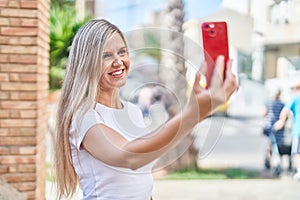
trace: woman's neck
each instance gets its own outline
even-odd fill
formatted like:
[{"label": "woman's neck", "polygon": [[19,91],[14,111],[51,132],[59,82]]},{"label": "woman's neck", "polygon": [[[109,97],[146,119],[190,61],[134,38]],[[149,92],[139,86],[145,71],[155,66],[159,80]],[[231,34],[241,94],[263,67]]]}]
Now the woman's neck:
[{"label": "woman's neck", "polygon": [[111,92],[101,90],[98,94],[99,94],[97,98],[97,102],[108,107],[120,109],[124,107],[123,106],[119,95],[119,90],[115,90]]}]

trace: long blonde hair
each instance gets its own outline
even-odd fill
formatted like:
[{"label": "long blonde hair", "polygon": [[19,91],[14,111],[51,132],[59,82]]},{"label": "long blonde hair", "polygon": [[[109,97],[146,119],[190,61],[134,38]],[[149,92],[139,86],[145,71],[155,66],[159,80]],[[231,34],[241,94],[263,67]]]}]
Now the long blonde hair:
[{"label": "long blonde hair", "polygon": [[103,19],[98,20],[92,20],[81,27],[74,37],[69,56],[64,79],[61,91],[61,97],[58,108],[56,123],[56,129],[54,139],[54,166],[58,192],[58,198],[65,196],[72,196],[76,190],[78,183],[78,177],[75,171],[72,160],[69,138],[69,131],[74,114],[80,108],[87,110],[90,106],[94,104],[98,94],[99,81],[101,77],[102,65],[102,56],[104,44],[111,35],[116,32],[120,33],[121,36],[126,44],[124,37],[120,30],[114,25]]}]

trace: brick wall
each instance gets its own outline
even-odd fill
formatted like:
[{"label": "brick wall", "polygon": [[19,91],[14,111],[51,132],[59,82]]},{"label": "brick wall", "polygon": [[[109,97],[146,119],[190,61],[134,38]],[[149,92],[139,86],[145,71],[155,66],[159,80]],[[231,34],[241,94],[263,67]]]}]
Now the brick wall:
[{"label": "brick wall", "polygon": [[48,85],[49,49],[49,8],[50,0],[0,0],[0,177],[16,188],[21,192],[26,194],[28,199],[45,199],[45,182],[46,178],[45,149],[45,135],[47,131],[47,107]]}]

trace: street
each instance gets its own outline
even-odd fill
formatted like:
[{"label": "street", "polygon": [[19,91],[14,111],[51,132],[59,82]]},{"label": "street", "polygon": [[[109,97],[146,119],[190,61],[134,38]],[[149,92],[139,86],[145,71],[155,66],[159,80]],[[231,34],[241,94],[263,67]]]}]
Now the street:
[{"label": "street", "polygon": [[233,167],[257,169],[263,169],[263,163],[267,145],[267,138],[262,133],[262,117],[234,117],[214,116],[206,120],[198,125],[196,133],[196,146],[200,148],[199,161],[199,165],[202,167],[211,167],[215,168],[222,167]]},{"label": "street", "polygon": [[197,129],[196,145],[200,147],[199,166],[205,168],[239,168],[257,170],[262,174],[262,178],[257,179],[239,180],[234,179],[218,180],[155,180],[153,195],[155,200],[241,200],[281,200],[285,199],[292,200],[296,200],[300,199],[300,191],[299,193],[300,182],[292,180],[292,173],[286,172],[287,163],[287,159],[283,158],[283,166],[285,170],[279,178],[270,178],[270,172],[264,169],[264,158],[266,150],[267,138],[263,136],[261,132],[262,124],[262,118],[258,117],[230,117],[214,116],[199,124]]}]

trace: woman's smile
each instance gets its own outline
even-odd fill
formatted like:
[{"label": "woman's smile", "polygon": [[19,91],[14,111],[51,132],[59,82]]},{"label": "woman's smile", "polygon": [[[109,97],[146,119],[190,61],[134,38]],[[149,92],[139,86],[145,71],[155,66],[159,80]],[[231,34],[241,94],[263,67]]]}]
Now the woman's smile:
[{"label": "woman's smile", "polygon": [[114,78],[122,78],[125,72],[125,68],[121,69],[114,70],[113,72],[107,73],[110,75]]}]

